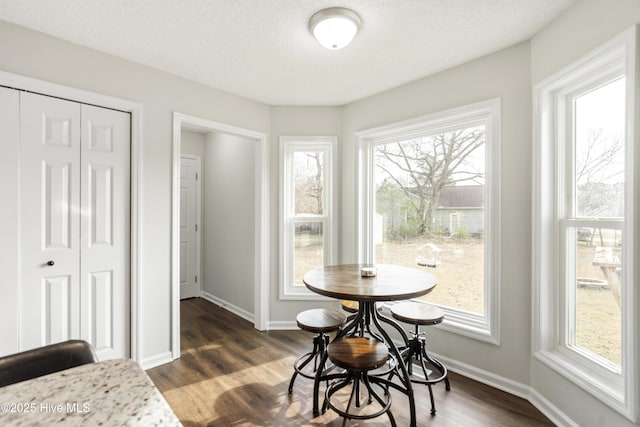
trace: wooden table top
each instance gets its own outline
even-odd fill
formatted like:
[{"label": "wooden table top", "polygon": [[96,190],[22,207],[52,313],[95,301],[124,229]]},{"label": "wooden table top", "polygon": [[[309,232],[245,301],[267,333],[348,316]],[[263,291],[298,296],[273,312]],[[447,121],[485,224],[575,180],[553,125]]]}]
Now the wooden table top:
[{"label": "wooden table top", "polygon": [[[303,278],[305,285],[312,291],[321,295],[328,296],[333,298],[357,301],[388,301],[409,299],[427,294],[434,288],[437,282],[434,276],[426,271],[402,266],[381,264],[376,265],[360,264],[344,264],[334,266],[320,267],[306,273]],[[361,277],[361,267],[376,267],[377,275],[373,277]]]}]

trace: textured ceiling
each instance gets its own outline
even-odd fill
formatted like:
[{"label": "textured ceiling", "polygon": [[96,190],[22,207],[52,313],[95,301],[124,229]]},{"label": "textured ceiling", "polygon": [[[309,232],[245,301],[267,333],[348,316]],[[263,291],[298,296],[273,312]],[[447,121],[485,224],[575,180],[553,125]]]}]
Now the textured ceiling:
[{"label": "textured ceiling", "polygon": [[[342,105],[389,89],[526,40],[572,4],[573,0],[237,0],[0,0],[0,19],[17,24],[104,52],[196,81],[225,91],[273,105]],[[308,20],[317,10],[335,6],[349,7],[361,16],[363,25],[352,44],[341,50],[331,51],[320,46],[308,31]]]}]

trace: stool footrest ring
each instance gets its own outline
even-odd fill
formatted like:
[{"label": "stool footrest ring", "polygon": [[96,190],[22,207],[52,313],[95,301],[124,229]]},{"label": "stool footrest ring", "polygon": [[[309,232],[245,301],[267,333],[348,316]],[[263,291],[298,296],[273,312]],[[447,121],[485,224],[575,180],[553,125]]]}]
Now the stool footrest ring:
[{"label": "stool footrest ring", "polygon": [[[391,422],[391,426],[396,426],[395,420],[390,410],[391,404],[391,396],[389,393],[388,387],[384,387],[384,381],[378,382],[376,377],[369,377],[365,371],[349,371],[348,375],[342,380],[331,383],[327,388],[325,394],[325,406],[330,408],[338,414],[346,419],[350,419],[363,420],[375,418],[387,413]],[[360,414],[352,412],[350,410],[355,397],[355,406],[360,408],[360,382],[362,382],[369,393],[368,405],[372,403],[374,399],[381,408],[373,413],[366,413]],[[332,397],[335,393],[352,383],[353,384],[348,403],[345,409],[338,408],[332,401]],[[372,383],[376,384],[382,388],[386,399],[384,399],[372,388]]]},{"label": "stool footrest ring", "polygon": [[[313,352],[309,351],[296,359],[293,365],[295,371],[301,376],[310,379],[315,379],[316,375],[316,370],[315,366],[312,373],[305,372],[304,369],[307,364],[311,362],[314,358],[319,356],[319,354],[314,354]],[[322,374],[323,375],[330,372],[337,367],[328,361]]]}]

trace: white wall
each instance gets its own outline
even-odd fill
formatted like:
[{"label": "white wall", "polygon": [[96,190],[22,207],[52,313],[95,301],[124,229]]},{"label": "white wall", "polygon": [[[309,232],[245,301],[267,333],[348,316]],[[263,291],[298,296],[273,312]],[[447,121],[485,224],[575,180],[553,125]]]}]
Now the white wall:
[{"label": "white wall", "polygon": [[[268,133],[270,125],[270,108],[257,102],[238,97],[192,82],[11,24],[0,20],[0,70],[142,103],[144,126],[142,130],[140,200],[142,237],[140,244],[140,293],[142,308],[140,315],[141,329],[140,358],[143,363],[154,364],[169,360],[171,354],[170,329],[170,253],[172,111],[175,111],[215,121]],[[5,314],[1,314],[0,323],[6,322]]]},{"label": "white wall", "polygon": [[[580,0],[533,38],[531,42],[531,70],[533,84],[538,83],[613,37],[621,33],[631,26],[640,22],[640,0]],[[640,424],[631,422],[608,407],[533,357],[530,363],[530,384],[542,396],[559,408],[570,418],[580,426],[636,426]]]},{"label": "white wall", "polygon": [[203,290],[209,297],[233,306],[245,314],[254,315],[255,290],[254,286],[255,244],[255,169],[256,153],[259,141],[221,133],[208,133],[204,144],[203,193],[203,257],[204,263]]},{"label": "white wall", "polygon": [[[182,129],[181,134],[181,154],[189,154],[201,157],[201,159],[204,155],[205,134],[187,130]],[[204,163],[202,167],[204,170]]]},{"label": "white wall", "polygon": [[580,0],[533,37],[531,41],[531,63],[532,83],[536,84],[568,64],[578,59],[604,42],[612,38],[640,21],[640,3],[636,0]]}]

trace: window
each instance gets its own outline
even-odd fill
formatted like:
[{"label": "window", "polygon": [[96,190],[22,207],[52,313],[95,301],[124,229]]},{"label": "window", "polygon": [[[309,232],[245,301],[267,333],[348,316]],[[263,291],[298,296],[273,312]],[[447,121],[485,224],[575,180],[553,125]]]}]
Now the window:
[{"label": "window", "polygon": [[280,297],[284,299],[317,299],[322,297],[308,291],[302,280],[304,273],[317,267],[335,263],[336,228],[334,214],[333,168],[336,142],[336,137],[296,137],[284,136],[280,138],[281,174],[280,192],[281,208],[280,274],[281,278]]},{"label": "window", "polygon": [[498,248],[499,200],[498,195],[499,161],[500,99],[494,99],[416,119],[358,133],[360,180],[360,259],[364,262],[402,265],[430,270],[438,278],[438,286],[423,298],[444,308],[447,314],[444,328],[493,343],[499,342],[498,317],[499,273],[498,268],[499,252]]},{"label": "window", "polygon": [[637,259],[637,240],[633,232],[638,225],[636,207],[639,201],[633,178],[640,171],[634,147],[632,103],[636,77],[633,66],[635,32],[618,38],[540,84],[535,90],[536,114],[535,200],[534,225],[534,348],[535,356],[632,420],[637,416],[637,398],[633,396],[638,368],[634,353],[637,349],[638,322],[634,318],[637,308],[637,274],[627,260]]}]

